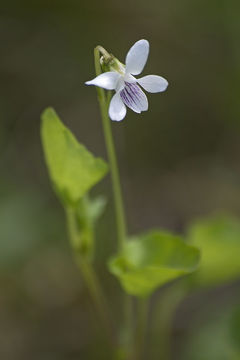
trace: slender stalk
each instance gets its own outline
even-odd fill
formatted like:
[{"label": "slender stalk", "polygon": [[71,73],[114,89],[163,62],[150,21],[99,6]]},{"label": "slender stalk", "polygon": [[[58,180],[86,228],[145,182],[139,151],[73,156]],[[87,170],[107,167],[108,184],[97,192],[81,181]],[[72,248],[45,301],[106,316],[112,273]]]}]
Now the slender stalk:
[{"label": "slender stalk", "polygon": [[66,211],[67,222],[70,240],[74,251],[76,262],[79,267],[96,309],[98,313],[100,319],[106,330],[107,336],[111,344],[115,342],[113,335],[113,330],[111,322],[106,299],[100,284],[98,278],[92,265],[87,258],[78,251],[79,236],[79,232],[77,224],[75,212],[73,208],[67,208]]},{"label": "slender stalk", "polygon": [[[110,120],[108,114],[108,108],[111,98],[111,94],[109,91],[106,97],[103,88],[97,87],[97,92],[101,115],[104,135],[108,156],[110,164],[112,183],[114,200],[116,219],[118,242],[118,247],[119,251],[123,250],[126,240],[126,224],[120,179],[118,166],[111,128]],[[131,347],[132,333],[132,304],[131,297],[126,294],[124,298],[124,324],[122,344],[123,344],[123,351],[125,354],[125,358],[128,358],[128,354]],[[101,74],[100,55],[101,53],[107,61],[111,59],[112,56],[105,51],[101,46],[97,46],[94,50],[94,58],[96,74],[97,76]]]},{"label": "slender stalk", "polygon": [[[115,149],[112,134],[110,120],[108,114],[108,103],[109,99],[106,99],[104,91],[102,88],[97,87],[97,91],[101,114],[104,134],[107,151],[110,164],[112,181],[115,208],[117,228],[119,250],[123,249],[126,239],[126,225],[122,195],[119,173]],[[94,55],[96,75],[101,74],[101,68],[99,58],[100,51],[105,56],[106,51],[101,47],[99,46],[94,49]]]},{"label": "slender stalk", "polygon": [[181,282],[167,288],[160,299],[156,309],[155,310],[155,317],[153,320],[153,324],[152,329],[153,333],[151,337],[153,342],[151,347],[150,356],[151,359],[166,360],[170,360],[171,356],[171,335],[173,320],[177,307],[186,296],[187,294],[187,289]]},{"label": "slender stalk", "polygon": [[90,294],[94,302],[100,318],[106,329],[108,337],[110,337],[112,343],[113,339],[113,331],[111,322],[107,307],[106,300],[101,287],[95,271],[90,263],[79,257],[76,260],[83,275],[88,288]]},{"label": "slender stalk", "polygon": [[145,341],[147,325],[149,305],[149,303],[148,299],[143,298],[139,298],[138,300],[137,298],[137,319],[135,335],[134,349],[133,350],[134,354],[133,355],[133,359],[136,360],[144,359]]}]

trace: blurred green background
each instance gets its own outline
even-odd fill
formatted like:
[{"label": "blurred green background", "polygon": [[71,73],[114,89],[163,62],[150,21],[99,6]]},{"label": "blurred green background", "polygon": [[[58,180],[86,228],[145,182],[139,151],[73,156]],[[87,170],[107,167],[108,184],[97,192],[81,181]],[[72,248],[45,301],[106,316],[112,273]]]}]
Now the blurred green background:
[{"label": "blurred green background", "polygon": [[[119,159],[130,234],[154,227],[160,227],[183,233],[191,221],[215,212],[229,212],[240,218],[240,100],[240,4],[238,0],[128,1],[45,0],[27,1],[0,1],[0,172],[0,358],[9,360],[34,359],[108,359],[107,350],[101,346],[101,330],[95,320],[93,309],[78,271],[72,259],[65,229],[64,214],[52,191],[44,162],[39,133],[41,111],[50,104],[55,108],[65,123],[94,154],[106,158],[100,118],[95,90],[83,83],[94,77],[93,48],[99,43],[124,62],[127,51],[135,41],[144,38],[150,41],[150,57],[143,74],[158,74],[167,78],[170,84],[167,93],[148,95],[150,107],[148,112],[138,115],[129,110],[124,122],[112,124]],[[174,321],[173,342],[173,359],[179,359],[181,350],[182,359],[239,359],[228,353],[229,345],[221,330],[209,347],[214,349],[225,346],[220,355],[200,353],[210,336],[228,322],[239,303],[240,288],[238,282],[217,290],[194,295],[181,306]],[[119,308],[118,285],[105,270],[105,258],[115,250],[114,218],[111,210],[112,200],[109,177],[94,189],[95,194],[106,192],[109,204],[97,230],[98,250],[97,269],[110,293],[113,308]],[[192,345],[187,355],[184,349],[190,341]]]}]

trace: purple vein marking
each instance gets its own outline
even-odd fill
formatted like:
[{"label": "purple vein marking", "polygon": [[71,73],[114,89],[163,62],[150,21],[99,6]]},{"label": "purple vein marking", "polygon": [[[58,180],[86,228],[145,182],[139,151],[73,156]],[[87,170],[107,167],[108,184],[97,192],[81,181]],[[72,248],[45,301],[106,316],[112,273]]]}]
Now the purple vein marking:
[{"label": "purple vein marking", "polygon": [[141,95],[140,91],[139,93],[139,89],[138,84],[125,82],[125,86],[123,90],[120,93],[120,95],[125,104],[131,108],[137,108],[137,110],[141,110],[139,108],[139,103]]}]

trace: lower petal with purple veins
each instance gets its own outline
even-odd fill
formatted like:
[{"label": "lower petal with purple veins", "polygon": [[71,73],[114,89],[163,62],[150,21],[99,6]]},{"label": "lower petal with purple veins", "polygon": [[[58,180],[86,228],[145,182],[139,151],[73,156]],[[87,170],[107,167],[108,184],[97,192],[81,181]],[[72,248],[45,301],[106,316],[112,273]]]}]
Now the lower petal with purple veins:
[{"label": "lower petal with purple veins", "polygon": [[138,113],[142,113],[140,112],[145,111],[148,109],[148,101],[146,96],[139,86],[135,83],[131,83],[125,82],[125,86],[123,90],[121,90],[120,94],[121,98],[123,101],[129,108]]}]

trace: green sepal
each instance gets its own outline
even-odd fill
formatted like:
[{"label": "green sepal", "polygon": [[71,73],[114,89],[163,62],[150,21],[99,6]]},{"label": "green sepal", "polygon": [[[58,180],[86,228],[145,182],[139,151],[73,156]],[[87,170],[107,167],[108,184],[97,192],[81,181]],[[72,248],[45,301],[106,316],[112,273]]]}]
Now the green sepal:
[{"label": "green sepal", "polygon": [[45,158],[52,183],[57,195],[65,206],[76,205],[81,198],[85,194],[97,183],[107,174],[108,167],[105,161],[99,158],[95,158],[86,148],[84,145],[80,144],[72,133],[61,121],[54,110],[52,108],[48,108],[42,113],[41,136],[45,157]]},{"label": "green sepal", "polygon": [[122,252],[110,259],[109,264],[109,271],[118,278],[122,286],[127,293],[137,296],[148,296],[157,288],[179,277],[193,272],[198,266],[200,255],[199,250],[195,247],[189,245],[183,241],[181,237],[165,232],[156,230],[131,239],[127,242],[125,247]]}]

